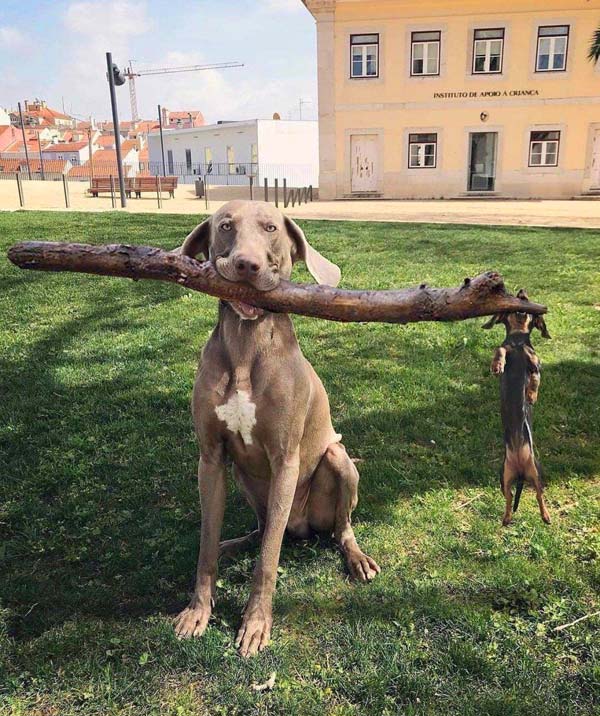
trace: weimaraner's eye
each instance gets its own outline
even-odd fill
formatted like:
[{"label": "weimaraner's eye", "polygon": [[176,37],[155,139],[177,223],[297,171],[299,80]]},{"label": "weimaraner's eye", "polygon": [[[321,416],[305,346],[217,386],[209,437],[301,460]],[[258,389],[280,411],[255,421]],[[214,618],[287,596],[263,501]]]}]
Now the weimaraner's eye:
[{"label": "weimaraner's eye", "polygon": [[232,226],[231,222],[227,221],[225,221],[221,223],[219,227],[220,229],[221,230],[226,232],[231,231]]},{"label": "weimaraner's eye", "polygon": [[273,224],[268,224],[265,228],[267,232],[271,233],[276,231],[277,229],[277,227]]}]

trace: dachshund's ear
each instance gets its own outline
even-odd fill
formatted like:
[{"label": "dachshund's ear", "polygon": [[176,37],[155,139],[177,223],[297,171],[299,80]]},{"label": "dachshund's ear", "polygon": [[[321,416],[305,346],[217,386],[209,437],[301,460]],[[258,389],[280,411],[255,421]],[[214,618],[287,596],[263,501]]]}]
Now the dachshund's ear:
[{"label": "dachshund's ear", "polygon": [[489,321],[482,326],[483,329],[490,329],[499,323],[505,323],[506,317],[506,313],[499,313],[492,316]]},{"label": "dachshund's ear", "polygon": [[533,328],[537,328],[541,334],[543,338],[552,339],[547,329],[544,319],[541,315],[536,315],[533,320],[532,325]]},{"label": "dachshund's ear", "polygon": [[519,299],[527,301],[529,300],[527,292],[525,289],[522,288],[517,292],[516,297]]}]

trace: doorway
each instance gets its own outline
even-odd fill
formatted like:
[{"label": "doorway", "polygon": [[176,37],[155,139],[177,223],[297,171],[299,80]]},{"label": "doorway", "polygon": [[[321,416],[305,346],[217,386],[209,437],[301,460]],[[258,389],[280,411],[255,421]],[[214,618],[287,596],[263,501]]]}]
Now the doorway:
[{"label": "doorway", "polygon": [[592,141],[592,151],[590,173],[590,188],[596,189],[600,188],[600,129],[595,129]]},{"label": "doorway", "polygon": [[377,192],[378,186],[378,136],[374,134],[351,135],[351,189],[352,193],[356,193]]},{"label": "doorway", "polygon": [[470,134],[470,150],[468,191],[489,191],[491,192],[495,190],[497,145],[497,132],[478,132]]}]

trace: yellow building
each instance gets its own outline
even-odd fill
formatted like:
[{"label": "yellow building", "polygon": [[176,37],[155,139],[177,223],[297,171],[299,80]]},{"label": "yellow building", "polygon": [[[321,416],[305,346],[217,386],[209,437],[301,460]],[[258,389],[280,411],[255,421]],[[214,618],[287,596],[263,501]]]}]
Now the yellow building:
[{"label": "yellow building", "polygon": [[320,143],[320,199],[377,195],[386,198],[447,198],[469,196],[568,198],[600,189],[600,68],[586,59],[593,32],[600,24],[600,0],[505,0],[499,3],[465,0],[303,0],[317,23]]}]

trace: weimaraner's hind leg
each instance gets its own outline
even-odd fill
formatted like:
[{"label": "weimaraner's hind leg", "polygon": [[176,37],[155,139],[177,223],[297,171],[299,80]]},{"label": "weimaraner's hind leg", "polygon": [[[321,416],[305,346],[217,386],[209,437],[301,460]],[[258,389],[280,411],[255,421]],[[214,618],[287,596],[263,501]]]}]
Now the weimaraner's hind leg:
[{"label": "weimaraner's hind leg", "polygon": [[329,446],[318,467],[313,480],[309,502],[309,523],[314,530],[332,532],[346,560],[351,577],[363,582],[371,581],[381,571],[376,562],[362,551],[357,543],[351,524],[351,514],[358,501],[358,489],[359,475],[355,466],[348,456],[342,443],[335,443]]}]

